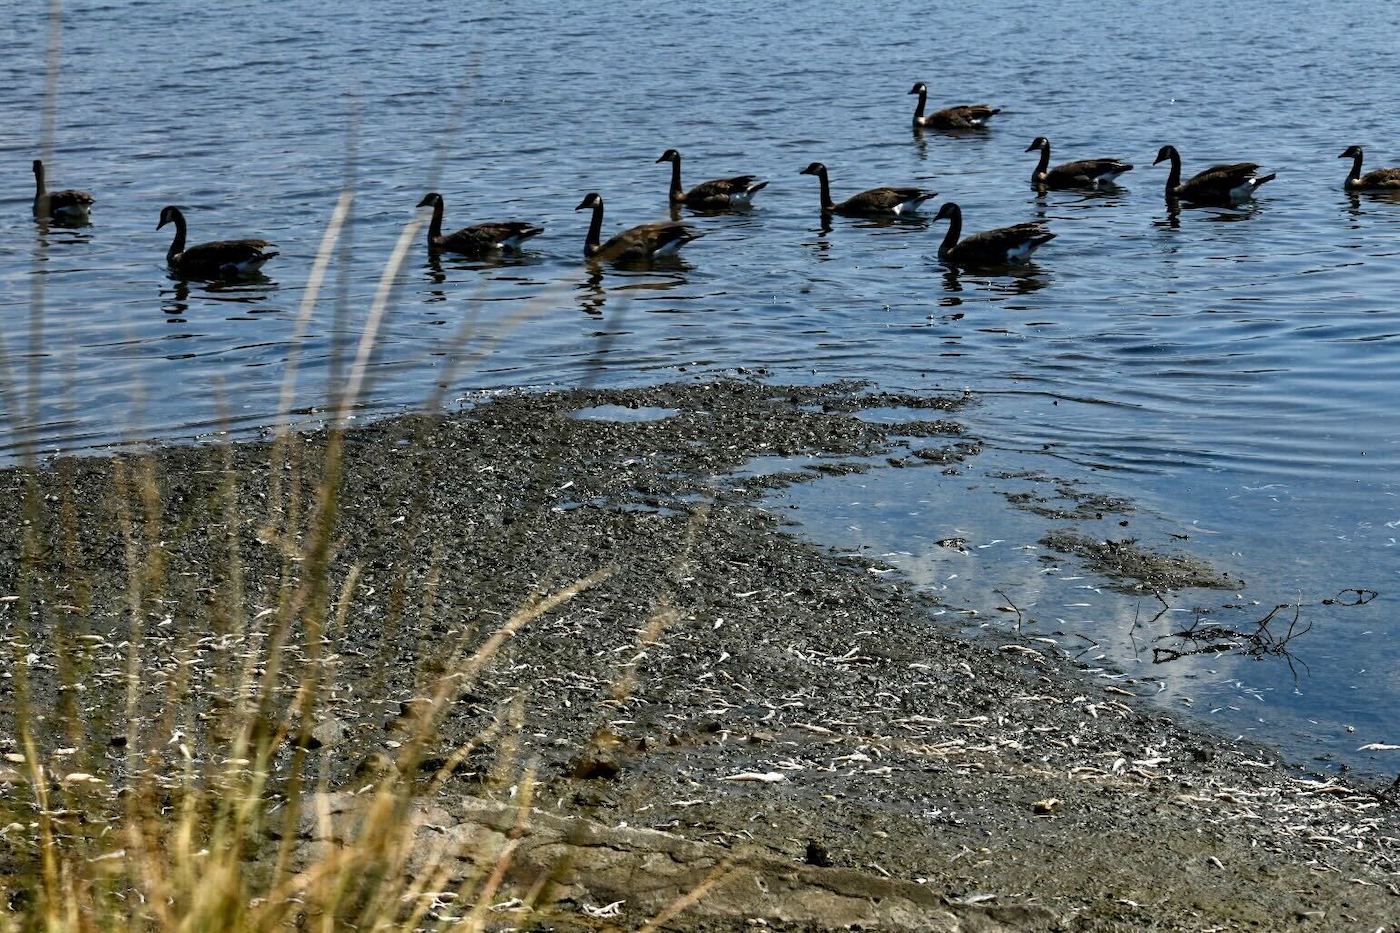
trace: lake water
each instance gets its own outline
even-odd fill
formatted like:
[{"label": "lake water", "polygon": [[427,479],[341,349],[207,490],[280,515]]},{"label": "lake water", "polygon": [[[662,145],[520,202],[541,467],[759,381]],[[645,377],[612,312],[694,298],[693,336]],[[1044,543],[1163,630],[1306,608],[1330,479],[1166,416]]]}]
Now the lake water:
[{"label": "lake water", "polygon": [[[1367,742],[1400,742],[1400,648],[1393,610],[1400,528],[1400,203],[1344,194],[1342,148],[1365,145],[1368,167],[1400,163],[1394,54],[1400,5],[1347,2],[1144,3],[1030,3],[765,6],[719,2],[703,12],[652,4],[289,4],[255,0],[212,14],[206,3],[121,1],[65,4],[51,187],[86,187],[98,196],[91,228],[40,232],[28,215],[44,102],[45,4],[27,3],[0,22],[0,157],[0,327],[8,413],[2,453],[18,450],[14,419],[32,422],[41,452],[93,449],[132,437],[200,438],[221,427],[251,433],[271,423],[289,358],[300,359],[298,407],[321,406],[361,325],[393,243],[426,190],[445,194],[448,229],[486,219],[525,219],[547,227],[520,262],[430,264],[416,247],[400,277],[362,403],[368,412],[401,411],[446,381],[449,401],[501,386],[625,385],[741,372],[783,382],[862,378],[892,389],[975,391],[982,402],[962,418],[988,449],[952,478],[935,469],[887,470],[800,487],[779,502],[822,542],[879,555],[1005,628],[1000,589],[1051,639],[1101,645],[1087,656],[1161,682],[1162,700],[1301,753],[1393,773],[1398,759],[1356,750]],[[1029,470],[1083,482],[1085,490],[1133,498],[1138,513],[1078,524],[1085,533],[1187,547],[1248,582],[1242,593],[1183,593],[1172,606],[1258,617],[1273,604],[1301,600],[1314,630],[1293,647],[1297,661],[1214,658],[1153,667],[1146,643],[1182,618],[1128,631],[1156,611],[1065,564],[1049,574],[1035,545],[1047,521],[1007,507],[1003,493],[1054,487],[1005,476]],[[819,221],[816,179],[797,174],[812,159],[827,163],[837,199],[873,185],[928,185],[963,206],[968,231],[1042,218],[1059,234],[1024,275],[950,277],[935,257],[943,225]],[[693,220],[707,234],[666,270],[591,270],[580,258],[588,217],[572,210],[588,190],[606,198],[605,231],[664,216],[668,147],[682,150],[686,183],[750,171],[771,180],[751,214]],[[279,245],[264,281],[223,288],[172,283],[163,267],[169,232],[153,229],[164,203],[185,206],[192,241],[262,235]],[[1161,199],[1167,169],[1150,163],[1163,142],[1181,149],[1187,174],[1217,161],[1258,161],[1279,177],[1244,211],[1187,210],[1172,223]],[[1113,194],[1034,193],[1029,140],[1045,134],[1056,159],[1117,155],[1138,165]],[[910,134],[914,81],[928,81],[933,104],[988,101],[1004,108],[988,133],[967,138]],[[295,318],[335,198],[353,181],[353,217],[315,316],[302,334]],[[1381,591],[1367,606],[1314,605],[1347,586]],[[967,539],[968,555],[933,543],[953,535]]]}]

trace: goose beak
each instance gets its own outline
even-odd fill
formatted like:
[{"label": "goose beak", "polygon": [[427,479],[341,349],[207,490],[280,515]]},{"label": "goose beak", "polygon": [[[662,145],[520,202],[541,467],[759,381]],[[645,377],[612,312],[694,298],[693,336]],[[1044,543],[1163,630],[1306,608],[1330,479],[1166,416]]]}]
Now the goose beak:
[{"label": "goose beak", "polygon": [[588,206],[588,199],[586,198],[578,204],[574,210],[576,211],[581,210]]},{"label": "goose beak", "polygon": [[1032,143],[1026,148],[1025,152],[1035,151],[1040,147],[1036,143]]},{"label": "goose beak", "polygon": [[169,219],[162,217],[158,223],[155,229],[158,230],[165,226]]},{"label": "goose beak", "polygon": [[1352,151],[1348,150],[1341,153],[1338,157],[1339,159],[1344,158],[1350,157]]}]

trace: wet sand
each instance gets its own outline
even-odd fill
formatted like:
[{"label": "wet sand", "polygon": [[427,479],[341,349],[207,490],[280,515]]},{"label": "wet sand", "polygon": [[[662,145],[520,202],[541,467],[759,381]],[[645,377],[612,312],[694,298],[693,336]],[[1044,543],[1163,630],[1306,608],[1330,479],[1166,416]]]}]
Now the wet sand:
[{"label": "wet sand", "polygon": [[[458,415],[393,419],[350,432],[329,567],[335,593],[354,573],[354,598],[324,644],[334,685],[317,717],[316,760],[342,807],[394,759],[404,716],[443,673],[450,645],[480,643],[527,600],[601,572],[605,578],[519,630],[481,678],[455,696],[423,773],[482,730],[496,730],[421,807],[424,821],[489,849],[493,802],[509,801],[525,767],[538,774],[539,857],[518,862],[519,883],[567,850],[572,873],[557,901],[553,929],[635,927],[724,864],[728,872],[667,929],[831,928],[1139,930],[1382,928],[1400,915],[1400,818],[1384,789],[1311,775],[1258,746],[1237,746],[1149,704],[1132,678],[1095,679],[1040,641],[1012,635],[971,638],[930,617],[935,604],[871,561],[828,553],[801,540],[754,503],[775,486],[815,476],[734,477],[754,456],[819,455],[826,470],[862,469],[861,458],[898,455],[909,468],[952,470],[975,451],[956,423],[963,399],[868,395],[857,385],[799,388],[729,382],[629,390],[500,395]],[[154,755],[183,737],[201,764],[219,760],[218,741],[197,741],[229,701],[230,673],[260,642],[259,622],[298,582],[284,532],[304,527],[326,435],[298,435],[288,464],[271,472],[269,444],[160,449],[148,460],[159,491],[143,524],[139,457],[59,460],[41,473],[40,551],[23,557],[25,509],[21,474],[4,473],[2,590],[40,592],[28,630],[70,636],[24,635],[11,602],[0,609],[7,649],[32,658],[36,705],[54,712],[36,726],[52,731],[73,691],[60,690],[63,671],[78,672],[90,731],[70,766],[124,781],[123,656],[133,617],[144,625],[143,740]],[[598,405],[674,410],[662,420],[587,420],[571,413]],[[896,406],[926,409],[927,418],[901,424],[869,424],[851,412]],[[288,684],[314,660],[303,650],[288,654]],[[587,823],[597,844],[582,847],[567,828]],[[227,610],[234,593],[250,632]],[[589,910],[621,900],[605,917]]]}]

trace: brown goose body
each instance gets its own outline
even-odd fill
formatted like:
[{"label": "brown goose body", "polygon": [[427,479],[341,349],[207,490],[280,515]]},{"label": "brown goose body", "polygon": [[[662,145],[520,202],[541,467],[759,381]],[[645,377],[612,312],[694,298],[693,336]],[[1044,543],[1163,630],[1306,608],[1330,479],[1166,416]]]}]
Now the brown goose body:
[{"label": "brown goose body", "polygon": [[948,219],[949,228],[938,250],[939,257],[952,265],[967,267],[994,267],[1018,264],[1027,261],[1035,250],[1055,237],[1043,224],[1036,222],[1026,223],[975,233],[961,239],[962,217],[960,206],[952,201],[943,204],[935,220]]},{"label": "brown goose body", "polygon": [[1161,147],[1153,165],[1169,159],[1171,166],[1165,189],[1166,198],[1169,202],[1178,200],[1196,204],[1228,206],[1237,205],[1251,198],[1258,188],[1276,177],[1275,172],[1261,177],[1258,173],[1259,165],[1255,163],[1218,164],[1205,169],[1184,182],[1180,182],[1181,158],[1174,146],[1166,145]]},{"label": "brown goose body", "polygon": [[33,214],[36,218],[49,219],[60,222],[82,223],[89,219],[91,206],[95,201],[94,197],[86,191],[71,189],[52,191],[46,189],[45,170],[42,160],[35,159],[32,164],[36,187],[33,205]]},{"label": "brown goose body", "polygon": [[1049,167],[1051,148],[1049,140],[1045,137],[1037,137],[1027,148],[1027,152],[1039,150],[1040,159],[1031,179],[1033,185],[1053,189],[1096,188],[1114,184],[1118,176],[1132,169],[1133,165],[1118,159],[1109,158],[1080,160]]},{"label": "brown goose body", "polygon": [[849,216],[880,217],[900,216],[915,213],[924,202],[936,196],[938,192],[914,187],[880,187],[861,192],[839,203],[832,202],[826,165],[814,161],[799,173],[817,176],[820,182],[821,210],[825,213],[833,213]]},{"label": "brown goose body", "polygon": [[575,210],[592,209],[592,215],[584,249],[585,258],[599,261],[630,262],[644,261],[674,254],[687,243],[704,235],[683,223],[668,221],[645,223],[620,232],[605,242],[600,242],[604,207],[602,197],[596,193],[588,193]]},{"label": "brown goose body", "polygon": [[430,252],[445,251],[468,256],[483,256],[502,250],[516,250],[528,239],[543,232],[543,227],[523,222],[490,222],[469,226],[445,235],[441,233],[444,210],[444,201],[440,194],[433,192],[424,196],[417,207],[431,207],[433,211],[427,234],[427,243]]},{"label": "brown goose body", "polygon": [[176,229],[175,237],[167,253],[167,262],[172,272],[183,278],[204,279],[229,279],[256,274],[263,264],[279,254],[267,248],[274,244],[262,239],[246,239],[217,241],[186,247],[186,221],[181,211],[176,206],[168,206],[162,209],[157,229],[173,222]]},{"label": "brown goose body", "polygon": [[672,167],[669,200],[673,205],[682,205],[701,210],[725,210],[750,206],[754,195],[769,184],[765,181],[757,181],[755,175],[745,175],[707,181],[686,191],[681,184],[681,155],[676,149],[669,149],[655,161],[659,162],[670,162]]},{"label": "brown goose body", "polygon": [[928,128],[948,130],[985,128],[987,120],[1002,110],[987,104],[961,105],[941,109],[925,115],[927,88],[923,81],[915,84],[909,93],[918,95],[918,101],[913,118],[914,128]]},{"label": "brown goose body", "polygon": [[1377,191],[1400,192],[1400,167],[1381,168],[1362,174],[1361,169],[1364,157],[1362,147],[1354,145],[1346,149],[1338,158],[1353,158],[1353,166],[1344,183],[1344,188],[1349,191]]}]

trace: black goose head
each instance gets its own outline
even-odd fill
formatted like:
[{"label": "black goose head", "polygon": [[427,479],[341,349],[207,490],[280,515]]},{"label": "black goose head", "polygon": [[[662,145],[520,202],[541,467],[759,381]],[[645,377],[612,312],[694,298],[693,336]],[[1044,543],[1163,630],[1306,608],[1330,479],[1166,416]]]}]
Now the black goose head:
[{"label": "black goose head", "polygon": [[168,223],[174,223],[178,224],[183,218],[179,209],[172,204],[163,208],[161,212],[158,224],[156,229],[159,230]]},{"label": "black goose head", "polygon": [[680,153],[675,149],[667,149],[656,161],[657,163],[666,162],[674,162],[680,160]]},{"label": "black goose head", "polygon": [[927,92],[926,84],[923,82],[917,82],[908,93],[911,94],[926,94]]},{"label": "black goose head", "polygon": [[1042,136],[1038,136],[1030,144],[1025,151],[1028,152],[1045,148],[1049,146],[1049,142],[1047,138]]},{"label": "black goose head", "polygon": [[444,202],[440,193],[430,192],[424,196],[420,202],[415,206],[420,207],[434,207]]},{"label": "black goose head", "polygon": [[827,171],[826,167],[823,163],[817,162],[812,162],[805,168],[798,174],[824,176]]},{"label": "black goose head", "polygon": [[598,207],[602,206],[603,201],[600,195],[595,192],[589,192],[583,199],[575,209],[576,211],[586,209]]},{"label": "black goose head", "polygon": [[1173,145],[1163,145],[1160,149],[1153,163],[1155,165],[1167,160],[1175,158],[1179,159],[1179,154]]},{"label": "black goose head", "polygon": [[944,202],[941,206],[939,212],[933,217],[934,222],[945,219],[950,219],[956,217],[960,217],[960,206],[954,202]]},{"label": "black goose head", "polygon": [[1363,152],[1362,147],[1355,145],[1351,145],[1337,157],[1340,158],[1354,158],[1363,157]]},{"label": "black goose head", "polygon": [[34,173],[36,177],[42,176],[44,172],[43,160],[35,159],[32,163],[33,174]]}]

